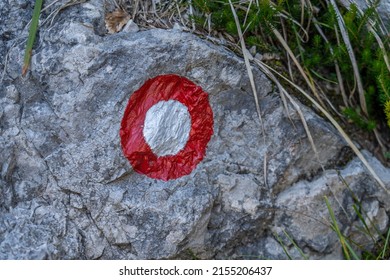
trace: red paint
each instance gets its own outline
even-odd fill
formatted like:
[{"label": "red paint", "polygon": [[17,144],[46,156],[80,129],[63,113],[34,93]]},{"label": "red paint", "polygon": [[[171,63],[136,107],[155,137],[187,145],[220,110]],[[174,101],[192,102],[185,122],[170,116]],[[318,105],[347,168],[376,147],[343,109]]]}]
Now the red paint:
[{"label": "red paint", "polygon": [[[167,180],[174,179],[190,174],[195,167],[204,158],[206,147],[213,133],[213,114],[208,99],[208,94],[204,92],[201,88],[186,78],[176,75],[160,75],[145,82],[142,87],[133,93],[130,98],[121,123],[120,135],[123,152],[126,157],[130,162],[134,170],[155,179]],[[170,155],[158,157],[151,149],[144,139],[143,132],[143,127],[147,111],[154,105],[160,101],[167,101],[170,100],[175,100],[180,102],[187,107],[191,118],[191,128],[189,138],[184,148],[175,155]]]}]

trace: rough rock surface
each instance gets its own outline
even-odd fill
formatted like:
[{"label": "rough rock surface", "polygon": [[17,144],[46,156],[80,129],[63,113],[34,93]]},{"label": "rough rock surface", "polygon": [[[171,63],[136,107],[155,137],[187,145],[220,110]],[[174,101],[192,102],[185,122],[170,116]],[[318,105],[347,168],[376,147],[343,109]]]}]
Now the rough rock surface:
[{"label": "rough rock surface", "polygon": [[[358,222],[352,207],[353,202],[345,183],[352,189],[371,219],[375,221],[383,232],[388,226],[390,201],[368,174],[359,161],[351,156],[343,141],[329,124],[302,106],[323,166],[316,160],[298,115],[291,107],[287,115],[277,91],[260,71],[253,69],[260,100],[266,138],[262,133],[244,63],[232,53],[190,34],[174,30],[152,30],[133,33],[123,32],[104,36],[103,9],[100,1],[92,1],[66,9],[59,13],[52,26],[42,28],[32,60],[32,68],[26,78],[21,77],[24,43],[17,38],[31,14],[31,2],[9,0],[0,4],[0,54],[3,59],[10,50],[6,72],[0,90],[0,259],[134,259],[187,258],[196,256],[202,258],[287,258],[276,235],[293,257],[301,257],[284,232],[288,233],[310,258],[342,258],[337,238],[325,222],[329,219],[323,196],[328,196],[345,232],[364,240],[354,229]],[[168,73],[183,75],[201,86],[208,93],[214,116],[214,132],[204,159],[190,175],[166,182],[152,179],[134,172],[121,150],[119,135],[120,122],[129,96],[149,78]],[[389,188],[390,172],[366,153]]]}]

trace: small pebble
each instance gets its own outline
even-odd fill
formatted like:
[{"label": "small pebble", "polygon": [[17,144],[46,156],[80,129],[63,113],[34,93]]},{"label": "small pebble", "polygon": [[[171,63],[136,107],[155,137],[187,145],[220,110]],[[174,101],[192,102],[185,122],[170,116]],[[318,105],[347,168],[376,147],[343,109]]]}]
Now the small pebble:
[{"label": "small pebble", "polygon": [[256,46],[252,46],[249,50],[250,54],[253,56],[255,56],[256,52]]},{"label": "small pebble", "polygon": [[179,24],[176,22],[175,22],[172,29],[182,31],[182,27],[179,25],[181,24]]},{"label": "small pebble", "polygon": [[139,27],[138,26],[133,20],[129,20],[125,26],[122,31],[124,32],[131,33],[135,33],[139,31]]},{"label": "small pebble", "polygon": [[256,53],[255,58],[256,60],[261,61],[262,61],[263,57],[260,53]]}]

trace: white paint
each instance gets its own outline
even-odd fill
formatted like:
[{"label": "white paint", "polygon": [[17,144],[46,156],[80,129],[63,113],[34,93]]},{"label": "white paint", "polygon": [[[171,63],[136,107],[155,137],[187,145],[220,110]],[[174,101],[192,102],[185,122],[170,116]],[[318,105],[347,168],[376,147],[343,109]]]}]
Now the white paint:
[{"label": "white paint", "polygon": [[187,107],[178,101],[172,100],[160,101],[150,108],[146,114],[143,130],[143,135],[147,143],[155,154],[159,156],[175,155],[184,148],[188,140],[191,127],[191,119]]}]

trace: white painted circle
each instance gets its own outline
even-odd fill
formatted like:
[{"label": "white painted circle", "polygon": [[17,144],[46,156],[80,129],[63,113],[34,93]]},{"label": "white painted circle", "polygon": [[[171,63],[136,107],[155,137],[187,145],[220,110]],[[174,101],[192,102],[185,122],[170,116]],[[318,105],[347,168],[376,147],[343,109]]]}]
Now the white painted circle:
[{"label": "white painted circle", "polygon": [[153,106],[147,111],[144,123],[143,131],[143,135],[146,142],[157,156],[161,156],[174,155],[184,148],[189,138],[191,127],[191,118],[189,113],[187,107],[178,101],[174,100],[169,100],[167,101],[160,101]]}]

